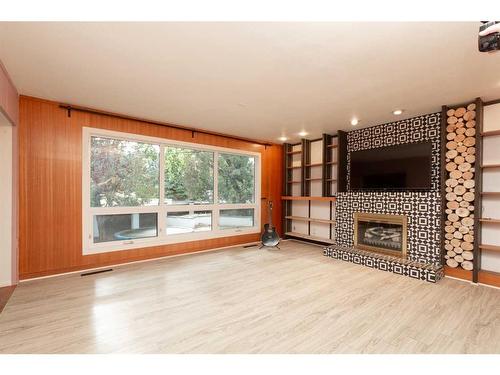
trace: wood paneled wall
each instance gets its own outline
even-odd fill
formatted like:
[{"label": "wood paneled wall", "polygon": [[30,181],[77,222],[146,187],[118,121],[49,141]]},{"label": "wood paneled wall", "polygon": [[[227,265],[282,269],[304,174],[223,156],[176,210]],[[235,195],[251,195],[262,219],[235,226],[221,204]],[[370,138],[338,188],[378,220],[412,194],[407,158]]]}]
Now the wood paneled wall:
[{"label": "wood paneled wall", "polygon": [[[193,139],[191,131],[177,129],[109,116],[72,111],[71,116],[55,102],[22,96],[20,100],[19,161],[20,220],[19,225],[19,272],[22,279],[165,256],[198,251],[250,242],[259,240],[259,235],[253,234],[138,249],[82,256],[82,127],[92,127],[197,143],[258,152],[262,154],[262,197],[268,197],[274,202],[273,221],[281,235],[281,191],[283,171],[282,147],[278,145],[264,147],[260,145],[214,135],[195,133]],[[262,223],[266,222],[267,210],[262,206]]]}]

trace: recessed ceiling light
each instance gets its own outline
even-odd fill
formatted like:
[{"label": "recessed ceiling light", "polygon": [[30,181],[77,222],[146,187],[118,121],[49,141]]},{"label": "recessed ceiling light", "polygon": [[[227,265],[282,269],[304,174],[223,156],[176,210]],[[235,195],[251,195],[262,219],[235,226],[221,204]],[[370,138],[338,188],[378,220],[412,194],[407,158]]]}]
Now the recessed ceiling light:
[{"label": "recessed ceiling light", "polygon": [[302,137],[303,137],[308,135],[309,134],[305,131],[302,131],[297,134]]},{"label": "recessed ceiling light", "polygon": [[278,138],[280,141],[284,142],[288,140],[289,139],[285,136],[282,136]]},{"label": "recessed ceiling light", "polygon": [[400,115],[404,112],[403,111],[402,109],[397,109],[392,112],[394,115]]},{"label": "recessed ceiling light", "polygon": [[353,118],[351,121],[351,125],[354,126],[358,124],[359,122],[360,121],[356,118]]}]

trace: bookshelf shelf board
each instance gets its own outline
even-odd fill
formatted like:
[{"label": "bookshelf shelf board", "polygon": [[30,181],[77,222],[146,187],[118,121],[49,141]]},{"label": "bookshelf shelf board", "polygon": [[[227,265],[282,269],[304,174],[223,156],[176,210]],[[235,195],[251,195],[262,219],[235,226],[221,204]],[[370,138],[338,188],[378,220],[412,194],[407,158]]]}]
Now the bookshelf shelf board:
[{"label": "bookshelf shelf board", "polygon": [[312,218],[297,216],[285,216],[286,219],[290,220],[305,221],[310,222],[314,222],[328,224],[335,224],[335,222],[334,220],[322,219]]},{"label": "bookshelf shelf board", "polygon": [[481,194],[484,196],[500,197],[500,192],[482,192]]},{"label": "bookshelf shelf board", "polygon": [[335,201],[336,199],[336,197],[329,197],[309,196],[282,196],[281,199],[284,200],[294,200],[313,201]]},{"label": "bookshelf shelf board", "polygon": [[479,247],[481,250],[485,250],[490,251],[500,252],[500,246],[494,245],[480,244]]},{"label": "bookshelf shelf board", "polygon": [[485,223],[489,223],[500,224],[500,219],[486,218],[480,218],[479,221]]},{"label": "bookshelf shelf board", "polygon": [[312,236],[300,233],[292,232],[286,232],[285,235],[293,237],[296,237],[310,240],[314,241],[327,243],[330,244],[335,244],[335,241],[334,241],[330,239],[320,237]]},{"label": "bookshelf shelf board", "polygon": [[482,165],[481,168],[483,169],[496,168],[500,168],[500,164],[488,164],[490,165],[486,164],[488,165]]},{"label": "bookshelf shelf board", "polygon": [[493,131],[489,131],[483,132],[482,131],[481,136],[485,137],[494,136],[500,136],[500,130],[495,130]]},{"label": "bookshelf shelf board", "polygon": [[322,163],[314,163],[310,164],[307,164],[304,166],[308,167],[312,167],[321,166],[324,164]]}]

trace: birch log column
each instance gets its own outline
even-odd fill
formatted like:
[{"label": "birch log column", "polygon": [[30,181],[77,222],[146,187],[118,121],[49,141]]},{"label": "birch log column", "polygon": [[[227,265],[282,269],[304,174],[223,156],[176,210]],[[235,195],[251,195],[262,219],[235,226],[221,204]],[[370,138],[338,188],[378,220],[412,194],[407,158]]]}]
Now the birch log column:
[{"label": "birch log column", "polygon": [[475,172],[476,134],[476,104],[472,103],[467,106],[447,110],[446,145],[446,172],[445,189],[446,193],[445,248],[446,252],[445,257],[447,266],[454,268],[459,267],[469,271],[473,269],[474,217],[475,185],[474,176]]}]

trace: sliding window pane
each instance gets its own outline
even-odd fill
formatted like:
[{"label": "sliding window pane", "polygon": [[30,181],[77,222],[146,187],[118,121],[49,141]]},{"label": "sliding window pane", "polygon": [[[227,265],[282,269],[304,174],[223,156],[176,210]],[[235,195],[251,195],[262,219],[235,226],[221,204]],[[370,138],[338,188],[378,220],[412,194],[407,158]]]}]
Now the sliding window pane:
[{"label": "sliding window pane", "polygon": [[212,211],[196,211],[192,213],[186,211],[181,212],[171,212],[167,213],[167,235],[197,232],[211,231],[212,227]]},{"label": "sliding window pane", "polygon": [[91,207],[121,207],[159,205],[159,145],[100,137],[93,136],[91,140]]},{"label": "sliding window pane", "polygon": [[230,229],[250,227],[254,227],[254,209],[228,209],[226,210],[220,210],[219,215],[219,229]]},{"label": "sliding window pane", "polygon": [[94,215],[93,220],[94,243],[130,240],[153,237],[157,237],[157,213],[135,213],[133,214]]},{"label": "sliding window pane", "polygon": [[177,205],[188,204],[212,204],[214,191],[214,153],[212,152],[176,147],[167,147],[165,150],[165,203]]},{"label": "sliding window pane", "polygon": [[228,204],[243,204],[254,203],[255,199],[255,158],[242,155],[228,154],[220,153],[218,160],[218,189],[219,203]]}]

